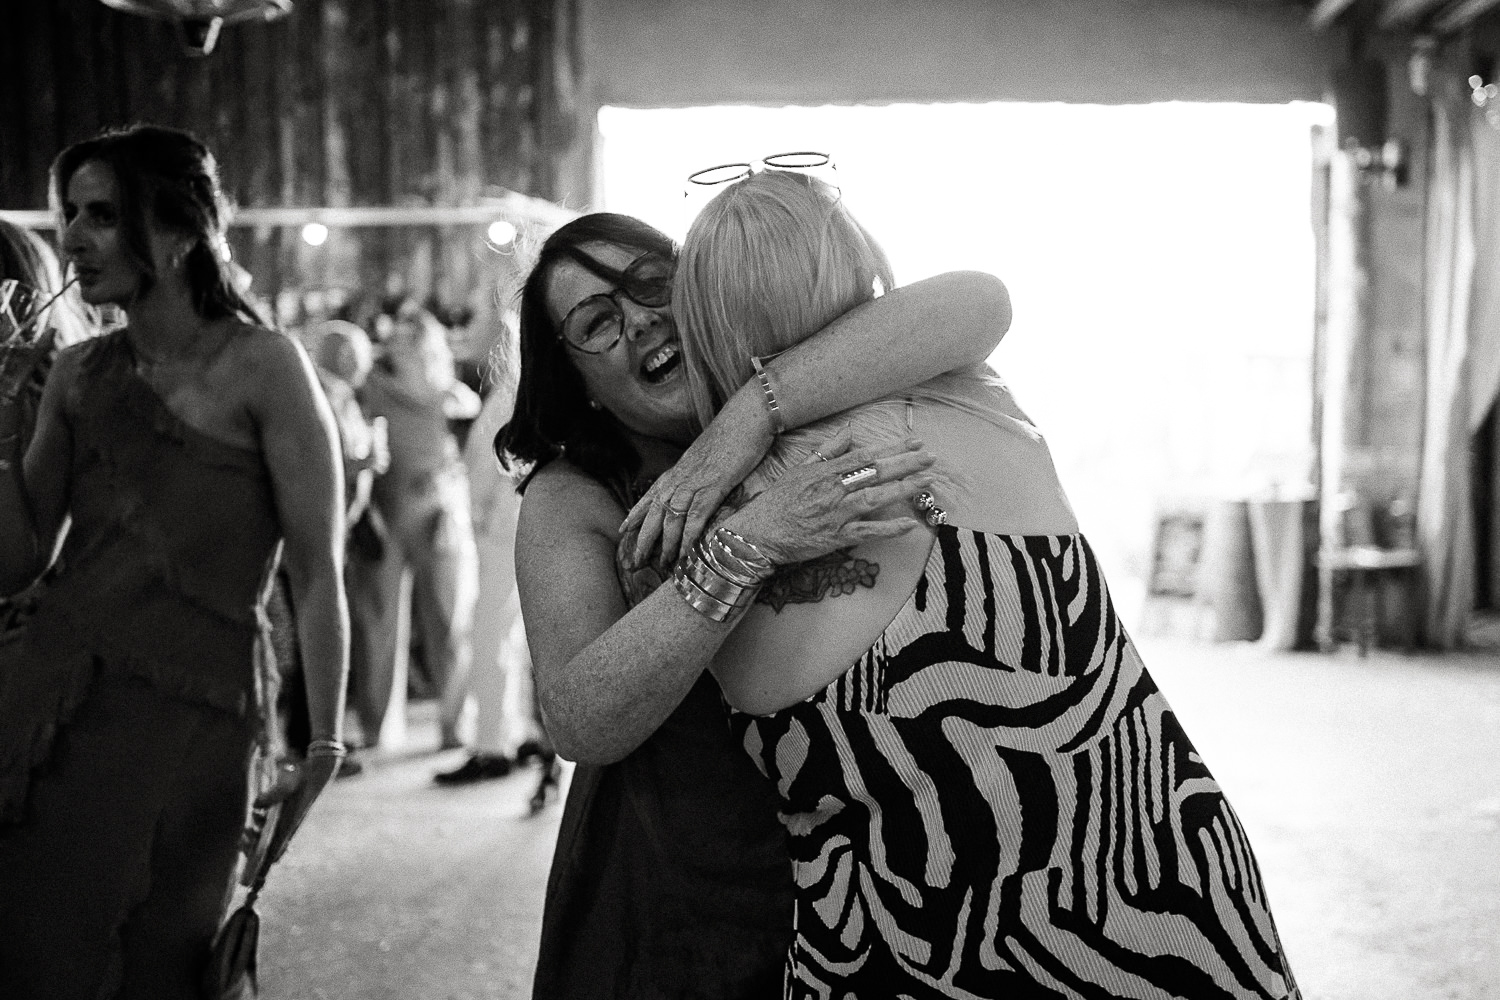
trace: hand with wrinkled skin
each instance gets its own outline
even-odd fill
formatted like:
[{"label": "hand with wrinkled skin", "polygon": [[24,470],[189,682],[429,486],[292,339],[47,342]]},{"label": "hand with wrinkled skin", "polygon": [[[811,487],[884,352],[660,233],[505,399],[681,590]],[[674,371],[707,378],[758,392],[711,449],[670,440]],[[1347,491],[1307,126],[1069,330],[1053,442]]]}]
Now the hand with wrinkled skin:
[{"label": "hand with wrinkled skin", "polygon": [[[1000,279],[978,272],[950,272],[900,287],[853,309],[766,366],[774,385],[782,423],[788,430],[920,384],[941,374],[984,362],[997,347],[1012,321],[1009,295]],[[775,432],[760,384],[752,378],[726,401],[714,419],[669,471],[661,475],[620,525],[621,535],[635,537],[633,562],[640,565],[660,542],[659,564],[668,566],[701,535],[726,497],[755,468],[773,444]]]},{"label": "hand with wrinkled skin", "polygon": [[[893,537],[919,526],[910,506],[899,505],[893,514],[886,508],[927,488],[933,481],[928,471],[936,459],[915,437],[895,443],[852,449],[847,428],[818,448],[827,461],[814,458],[788,469],[767,488],[721,522],[753,543],[775,566],[791,565],[874,539]],[[839,477],[865,466],[874,466],[877,475],[853,488],[846,486]]]},{"label": "hand with wrinkled skin", "polygon": [[621,525],[622,555],[630,565],[644,565],[649,554],[660,544],[659,565],[669,566],[699,538],[728,495],[759,465],[774,439],[764,414],[752,410],[740,418],[729,412],[737,403],[731,400],[723,419],[715,419],[632,508]]}]

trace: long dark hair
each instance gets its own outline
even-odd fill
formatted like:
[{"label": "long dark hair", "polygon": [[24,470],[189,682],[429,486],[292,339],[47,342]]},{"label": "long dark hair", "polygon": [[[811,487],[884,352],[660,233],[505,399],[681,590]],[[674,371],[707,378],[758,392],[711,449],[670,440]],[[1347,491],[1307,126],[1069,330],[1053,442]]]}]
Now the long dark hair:
[{"label": "long dark hair", "polygon": [[624,488],[639,471],[640,457],[620,422],[606,410],[590,408],[585,384],[549,315],[546,301],[547,281],[554,266],[562,260],[573,261],[608,282],[619,284],[620,273],[594,259],[583,248],[590,244],[607,244],[638,251],[675,256],[677,247],[669,237],[636,218],[612,213],[593,213],[570,221],[546,239],[520,293],[520,372],[513,418],[495,436],[495,452],[508,467],[529,467],[518,488],[522,491],[539,469],[563,454],[584,472],[609,487]]},{"label": "long dark hair", "polygon": [[162,227],[191,234],[195,238],[185,260],[186,276],[196,312],[205,319],[236,318],[265,326],[256,308],[241,295],[234,282],[224,232],[228,222],[229,204],[223,193],[214,156],[200,140],[186,131],[154,125],[135,125],[105,131],[62,150],[51,167],[51,199],[59,216],[72,175],[85,163],[98,162],[111,168],[117,185],[124,250],[141,275],[140,294],[148,293],[158,278],[152,259],[146,224],[148,212]]}]

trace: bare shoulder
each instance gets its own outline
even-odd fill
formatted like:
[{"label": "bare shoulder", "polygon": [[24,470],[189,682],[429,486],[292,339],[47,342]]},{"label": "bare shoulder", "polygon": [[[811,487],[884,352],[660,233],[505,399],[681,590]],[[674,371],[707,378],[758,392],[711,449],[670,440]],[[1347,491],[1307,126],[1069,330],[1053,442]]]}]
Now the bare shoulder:
[{"label": "bare shoulder", "polygon": [[230,338],[226,352],[238,370],[256,372],[267,378],[292,378],[304,382],[311,374],[310,361],[300,343],[288,334],[251,324],[238,323]]},{"label": "bare shoulder", "polygon": [[561,519],[570,522],[593,522],[599,520],[609,523],[610,528],[617,528],[625,512],[605,485],[566,459],[553,459],[532,477],[520,502],[521,516],[550,520]]},{"label": "bare shoulder", "polygon": [[301,344],[288,334],[258,326],[240,323],[233,331],[215,367],[219,386],[226,396],[240,398],[259,419],[284,412],[305,413],[308,407],[316,407],[321,394],[316,388],[316,374],[311,362]]},{"label": "bare shoulder", "polygon": [[518,546],[545,536],[596,532],[613,540],[625,512],[608,489],[564,459],[557,459],[544,466],[532,479],[523,495],[518,524]]}]

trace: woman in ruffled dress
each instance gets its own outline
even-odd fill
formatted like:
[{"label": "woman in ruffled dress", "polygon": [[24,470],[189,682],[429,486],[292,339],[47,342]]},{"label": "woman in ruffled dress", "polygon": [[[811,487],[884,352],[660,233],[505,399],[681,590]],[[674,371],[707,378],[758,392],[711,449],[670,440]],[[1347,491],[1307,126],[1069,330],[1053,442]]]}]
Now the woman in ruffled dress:
[{"label": "woman in ruffled dress", "polygon": [[[58,559],[61,565],[0,640],[0,994],[8,998],[196,997],[213,936],[229,899],[248,805],[250,755],[263,726],[257,687],[271,668],[263,600],[279,558],[284,560],[297,607],[312,729],[306,760],[289,771],[282,829],[292,831],[339,766],[348,619],[340,576],[343,536],[340,458],[332,419],[307,356],[292,339],[262,326],[235,284],[224,236],[226,209],[211,152],[186,132],[139,125],[80,142],[59,154],[51,174],[64,252],[86,303],[121,307],[126,326],[60,352],[47,378],[33,439],[22,453],[13,437],[0,482],[0,591],[15,593]],[[0,401],[0,435],[13,435],[17,415],[14,398]]]}]

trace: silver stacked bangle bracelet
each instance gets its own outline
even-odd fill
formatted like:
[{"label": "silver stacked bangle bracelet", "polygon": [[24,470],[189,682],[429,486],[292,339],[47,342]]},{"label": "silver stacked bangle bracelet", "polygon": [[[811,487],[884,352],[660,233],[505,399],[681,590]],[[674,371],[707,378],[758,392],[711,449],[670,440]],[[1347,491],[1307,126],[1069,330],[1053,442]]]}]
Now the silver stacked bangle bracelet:
[{"label": "silver stacked bangle bracelet", "polygon": [[679,559],[673,574],[674,586],[687,603],[710,620],[721,622],[737,616],[750,606],[761,586],[774,570],[773,564],[750,542],[731,530],[723,527],[702,539]]}]

